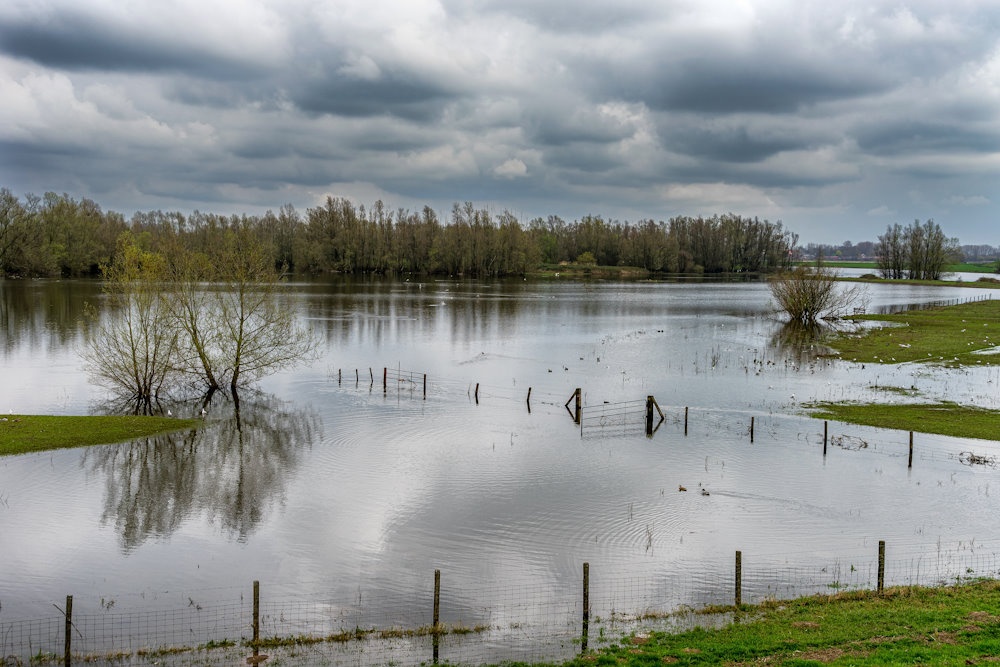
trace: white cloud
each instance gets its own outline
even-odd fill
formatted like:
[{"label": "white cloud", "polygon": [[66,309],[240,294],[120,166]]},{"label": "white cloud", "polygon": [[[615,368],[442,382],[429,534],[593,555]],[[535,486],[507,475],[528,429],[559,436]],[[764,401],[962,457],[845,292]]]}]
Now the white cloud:
[{"label": "white cloud", "polygon": [[509,179],[520,178],[527,176],[527,168],[525,164],[522,160],[515,158],[507,160],[503,163],[494,169],[494,174],[499,178]]}]

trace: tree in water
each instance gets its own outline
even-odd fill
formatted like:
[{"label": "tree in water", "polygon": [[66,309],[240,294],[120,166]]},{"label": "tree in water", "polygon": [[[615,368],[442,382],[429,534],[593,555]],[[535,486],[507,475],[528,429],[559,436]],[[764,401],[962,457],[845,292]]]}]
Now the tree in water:
[{"label": "tree in water", "polygon": [[793,321],[798,321],[804,324],[812,324],[825,317],[836,316],[849,308],[867,305],[868,293],[864,285],[856,284],[850,287],[838,289],[837,273],[821,264],[813,268],[799,266],[790,271],[779,274],[770,280],[769,285],[772,294],[780,309],[789,315]]},{"label": "tree in water", "polygon": [[125,233],[118,240],[115,253],[110,263],[102,268],[106,281],[104,287],[110,307],[108,315],[100,320],[93,308],[89,309],[96,327],[90,331],[83,356],[88,370],[99,383],[134,400],[137,411],[147,411],[163,389],[176,379],[177,369],[178,334],[160,282],[166,273],[162,256],[139,249],[131,234]]}]

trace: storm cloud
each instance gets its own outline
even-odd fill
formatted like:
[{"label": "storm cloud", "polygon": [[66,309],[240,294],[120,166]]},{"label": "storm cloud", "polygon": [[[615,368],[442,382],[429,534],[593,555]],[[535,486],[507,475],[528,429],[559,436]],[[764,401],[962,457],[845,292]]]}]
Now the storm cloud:
[{"label": "storm cloud", "polygon": [[0,184],[18,193],[66,192],[126,213],[153,208],[253,213],[290,203],[304,209],[335,195],[411,208],[429,204],[446,215],[453,201],[470,200],[528,218],[556,214],[568,219],[591,213],[622,220],[729,212],[780,219],[805,241],[832,242],[871,239],[884,223],[933,218],[963,242],[996,244],[1000,166],[1000,6],[990,2],[863,2],[686,0],[564,1],[431,0],[389,1],[170,0],[123,5],[103,0],[10,0],[0,9]]}]

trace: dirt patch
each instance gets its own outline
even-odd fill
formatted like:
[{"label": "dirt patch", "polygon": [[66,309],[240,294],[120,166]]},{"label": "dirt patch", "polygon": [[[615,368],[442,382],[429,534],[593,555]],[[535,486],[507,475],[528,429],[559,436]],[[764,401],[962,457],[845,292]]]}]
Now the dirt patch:
[{"label": "dirt patch", "polygon": [[630,638],[631,643],[637,645],[643,645],[648,644],[650,639],[648,635],[635,635]]},{"label": "dirt patch", "polygon": [[683,648],[682,651],[686,654],[696,654],[701,653],[701,650],[696,648]]},{"label": "dirt patch", "polygon": [[942,631],[931,634],[934,640],[940,643],[953,645],[957,643],[957,632],[946,632]]},{"label": "dirt patch", "polygon": [[988,613],[983,611],[976,611],[969,614],[968,619],[974,623],[979,624],[992,625],[1000,623],[1000,617]]},{"label": "dirt patch", "polygon": [[793,622],[791,627],[802,629],[819,629],[820,625],[814,622],[800,621],[798,622]]},{"label": "dirt patch", "polygon": [[675,657],[671,656],[666,656],[662,658],[662,662],[665,664],[675,664],[679,662],[679,659]]},{"label": "dirt patch", "polygon": [[817,661],[824,664],[833,662],[843,657],[863,657],[867,654],[859,651],[847,651],[838,647],[831,647],[824,649],[820,649],[802,652],[795,655],[797,659]]},{"label": "dirt patch", "polygon": [[901,634],[896,636],[878,636],[858,641],[853,643],[860,644],[881,644],[899,641],[907,638]]}]

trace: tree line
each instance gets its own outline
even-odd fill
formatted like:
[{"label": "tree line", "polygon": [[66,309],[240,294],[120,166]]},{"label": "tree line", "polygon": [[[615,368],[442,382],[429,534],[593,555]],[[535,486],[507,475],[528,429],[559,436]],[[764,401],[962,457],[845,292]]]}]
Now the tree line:
[{"label": "tree line", "polygon": [[370,207],[358,206],[343,198],[328,198],[323,206],[308,209],[303,216],[290,205],[257,216],[153,211],[136,213],[128,220],[118,212],[102,210],[92,199],[77,200],[64,194],[26,195],[22,201],[5,188],[0,190],[0,274],[8,276],[71,276],[96,275],[112,260],[119,236],[128,231],[140,249],[161,254],[178,247],[201,251],[221,248],[232,230],[252,236],[275,268],[314,273],[433,274],[496,277],[525,274],[544,264],[576,263],[634,267],[665,273],[765,272],[787,268],[798,237],[777,222],[730,214],[707,217],[674,217],[667,221],[622,222],[589,215],[570,223],[555,215],[523,223],[506,211],[497,216],[470,203],[455,204],[444,222],[432,208],[425,206],[421,211],[389,210],[380,200]]},{"label": "tree line", "polygon": [[922,224],[916,219],[911,225],[904,228],[898,223],[888,226],[885,233],[879,236],[875,249],[879,271],[883,278],[892,279],[903,279],[940,280],[947,264],[953,261],[959,252],[958,238],[947,238],[939,225],[930,219]]}]

